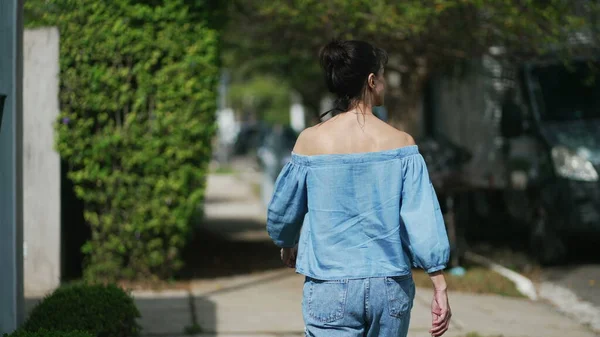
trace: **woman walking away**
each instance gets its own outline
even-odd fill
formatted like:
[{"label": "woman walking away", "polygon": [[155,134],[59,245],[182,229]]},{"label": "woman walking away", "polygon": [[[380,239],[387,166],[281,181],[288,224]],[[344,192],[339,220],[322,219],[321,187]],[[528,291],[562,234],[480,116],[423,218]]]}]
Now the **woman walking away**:
[{"label": "woman walking away", "polygon": [[302,132],[292,152],[292,159],[279,174],[268,210],[267,230],[274,243],[281,248],[281,256],[285,264],[305,276],[302,307],[307,336],[325,337],[380,336],[407,336],[415,289],[411,271],[412,266],[420,267],[430,274],[433,289],[431,336],[441,336],[447,331],[451,315],[443,271],[449,259],[449,244],[438,201],[430,180],[425,162],[411,136],[390,126],[373,115],[371,107],[383,104],[385,85],[384,73],[387,57],[384,51],[362,41],[332,41],[321,52],[320,59],[328,89],[338,97],[331,118]]}]

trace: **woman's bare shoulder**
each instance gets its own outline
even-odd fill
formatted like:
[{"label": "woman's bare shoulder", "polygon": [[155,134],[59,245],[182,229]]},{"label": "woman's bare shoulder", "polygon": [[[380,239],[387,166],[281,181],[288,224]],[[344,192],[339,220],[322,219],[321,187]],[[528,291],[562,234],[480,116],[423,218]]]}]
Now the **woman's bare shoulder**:
[{"label": "woman's bare shoulder", "polygon": [[[298,137],[293,150],[294,153],[304,155],[313,155],[327,153],[330,148],[323,144],[332,144],[332,135],[326,130],[322,129],[317,125],[303,130]],[[382,149],[399,148],[416,144],[412,136],[405,132],[399,130],[387,124],[383,123],[376,126],[375,132],[376,136],[372,138],[377,139],[378,146]],[[325,147],[327,150],[323,151]]]},{"label": "woman's bare shoulder", "polygon": [[403,131],[397,129],[390,125],[386,125],[388,126],[383,133],[384,138],[386,143],[393,147],[397,147],[397,148],[414,145],[416,144],[414,138],[409,134]]},{"label": "woman's bare shoulder", "polygon": [[316,125],[305,129],[300,133],[296,141],[293,151],[295,153],[305,155],[309,155],[313,154],[317,152],[316,145],[317,130]]}]

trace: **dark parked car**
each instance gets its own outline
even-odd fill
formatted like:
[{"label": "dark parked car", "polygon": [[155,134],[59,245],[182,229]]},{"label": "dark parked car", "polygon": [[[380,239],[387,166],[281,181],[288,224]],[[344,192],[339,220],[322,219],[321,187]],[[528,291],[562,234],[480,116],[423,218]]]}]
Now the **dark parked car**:
[{"label": "dark parked car", "polygon": [[257,159],[262,170],[263,176],[261,191],[263,202],[267,205],[270,199],[273,190],[273,186],[278,175],[284,166],[289,162],[291,153],[295,144],[298,135],[291,127],[287,126],[276,125],[266,132],[262,143],[257,152]]},{"label": "dark parked car", "polygon": [[256,150],[260,147],[264,140],[265,135],[269,132],[269,126],[260,122],[258,123],[246,124],[242,126],[239,132],[233,145],[233,155],[245,155],[249,154],[252,150]]}]

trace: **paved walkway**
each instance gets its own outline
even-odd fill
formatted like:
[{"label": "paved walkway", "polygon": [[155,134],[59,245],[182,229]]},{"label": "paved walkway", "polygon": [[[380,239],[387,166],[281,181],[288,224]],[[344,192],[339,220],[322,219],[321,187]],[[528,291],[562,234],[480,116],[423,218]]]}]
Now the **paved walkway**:
[{"label": "paved walkway", "polygon": [[[179,336],[184,334],[185,328],[196,323],[209,333],[198,336],[224,336],[302,336],[303,326],[300,303],[303,278],[290,270],[281,270],[246,276],[212,280],[199,283],[189,291],[176,291],[161,293],[147,293],[137,292],[135,296],[143,317],[142,323],[145,335]],[[561,337],[565,336],[576,337],[597,336],[591,331],[559,313],[547,304],[520,299],[505,298],[491,295],[487,296],[458,293],[451,293],[451,304],[454,312],[453,325],[447,336],[464,336],[470,332],[476,332],[483,336],[502,336],[507,337],[528,336]],[[431,323],[430,304],[431,296],[428,290],[418,289],[410,329],[410,336],[430,336],[427,332]]]},{"label": "paved walkway", "polygon": [[[198,325],[205,331],[197,336],[241,337],[286,336],[302,336],[301,296],[303,277],[283,268],[238,276],[199,280],[192,282],[189,290],[182,290],[163,292],[134,292],[135,297],[143,316],[144,336],[184,336],[187,327]],[[588,337],[599,336],[586,327],[563,315],[547,303],[489,295],[476,295],[450,292],[450,299],[454,314],[452,328],[445,336],[454,337],[465,336],[472,331],[482,336],[527,337],[548,336]],[[263,225],[257,220],[264,216],[257,198],[256,189],[245,181],[252,181],[252,176],[245,176],[243,180],[232,175],[210,176],[207,193],[206,228],[234,241],[267,240]],[[428,290],[418,289],[413,311],[409,336],[422,337],[429,336],[431,295]],[[233,228],[224,225],[223,219],[233,218],[240,219],[249,218],[248,225],[236,220]]]}]

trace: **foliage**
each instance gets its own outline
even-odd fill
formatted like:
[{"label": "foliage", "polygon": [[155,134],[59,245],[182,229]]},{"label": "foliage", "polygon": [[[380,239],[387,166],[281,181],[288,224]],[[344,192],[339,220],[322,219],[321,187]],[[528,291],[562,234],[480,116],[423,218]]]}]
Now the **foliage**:
[{"label": "foliage", "polygon": [[274,77],[264,76],[254,76],[249,81],[236,83],[231,86],[229,94],[230,105],[236,110],[240,110],[246,113],[254,114],[259,119],[271,124],[282,124],[286,125],[290,123],[289,113],[290,105],[290,97],[291,91],[288,85],[283,81]]},{"label": "foliage", "polygon": [[76,284],[62,287],[41,301],[32,311],[28,319],[21,329],[28,331],[38,331],[42,329],[65,331],[86,331],[98,337],[128,337],[139,336],[140,328],[136,321],[140,314],[132,298],[121,289],[114,285],[97,285]]},{"label": "foliage", "polygon": [[[119,278],[169,278],[181,265],[180,252],[191,231],[190,220],[203,200],[207,165],[211,155],[211,139],[215,132],[216,89],[219,73],[219,44],[218,20],[221,16],[214,2],[198,0],[138,0],[101,1],[83,0],[28,0],[26,4],[26,17],[30,19],[27,26],[56,25],[60,31],[60,92],[61,114],[56,126],[56,148],[69,167],[69,178],[74,182],[76,196],[84,201],[84,216],[92,231],[92,239],[82,248],[88,257],[84,275],[91,280],[109,281]],[[216,11],[215,19],[210,13]]]},{"label": "foliage", "polygon": [[[520,293],[513,282],[501,275],[487,268],[478,266],[469,266],[464,276],[456,276],[449,273],[446,276],[448,284],[448,288],[453,291],[480,294],[492,294],[510,297],[522,298],[525,296]],[[422,270],[414,270],[413,275],[414,281],[417,287],[428,289],[433,291],[429,275]]]},{"label": "foliage", "polygon": [[91,333],[83,331],[68,331],[68,332],[52,330],[41,329],[34,332],[23,330],[18,330],[10,334],[4,334],[3,337],[95,337]]},{"label": "foliage", "polygon": [[[490,46],[503,46],[508,52],[504,55],[509,57],[538,55],[557,48],[569,53],[574,46],[565,43],[579,39],[573,32],[590,32],[599,9],[591,2],[575,2],[563,0],[412,0],[400,1],[378,0],[308,0],[274,1],[260,0],[249,2],[239,0],[231,8],[232,18],[227,34],[225,62],[232,65],[241,64],[240,71],[245,73],[256,72],[276,74],[289,78],[292,87],[314,106],[325,89],[320,78],[317,59],[319,48],[335,37],[347,39],[360,39],[372,42],[386,49],[390,55],[388,70],[401,74],[401,89],[390,92],[392,97],[416,97],[422,89],[426,76],[436,69],[463,60],[490,53]],[[397,111],[388,109],[392,115]]]},{"label": "foliage", "polygon": [[184,333],[187,335],[197,335],[203,332],[203,330],[201,326],[197,323],[192,323],[194,324],[185,327],[184,329]]}]

